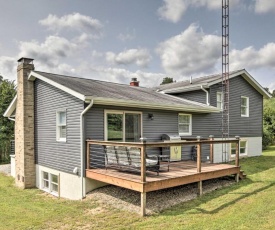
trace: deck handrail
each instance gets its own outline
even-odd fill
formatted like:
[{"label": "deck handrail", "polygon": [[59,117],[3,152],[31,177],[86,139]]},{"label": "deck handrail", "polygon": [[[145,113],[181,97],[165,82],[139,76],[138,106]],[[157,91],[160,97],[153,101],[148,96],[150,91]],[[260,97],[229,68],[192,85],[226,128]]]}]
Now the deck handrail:
[{"label": "deck handrail", "polygon": [[[205,144],[213,144],[232,143],[237,143],[240,141],[239,140],[235,138],[236,139],[231,138],[233,139],[221,140],[201,140],[191,141],[187,141],[181,140],[183,141],[164,142],[146,142],[146,146],[149,147],[164,147],[171,146],[186,145],[197,145],[198,143]],[[144,144],[141,142],[123,142],[105,141],[88,139],[87,138],[86,143],[102,145],[111,146],[116,146],[135,147],[139,147],[139,148]]]}]

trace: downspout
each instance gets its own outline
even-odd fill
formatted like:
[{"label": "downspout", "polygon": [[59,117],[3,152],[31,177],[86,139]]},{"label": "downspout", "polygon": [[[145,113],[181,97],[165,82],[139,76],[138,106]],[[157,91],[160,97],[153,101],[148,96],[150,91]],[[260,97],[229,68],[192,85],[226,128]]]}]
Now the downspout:
[{"label": "downspout", "polygon": [[15,119],[14,119],[10,117],[8,117],[8,119],[15,122]]},{"label": "downspout", "polygon": [[201,85],[201,89],[206,93],[206,104],[209,106],[210,105],[209,100],[209,93],[204,87],[203,89],[203,85]]},{"label": "downspout", "polygon": [[80,116],[80,130],[81,148],[81,195],[82,193],[81,199],[82,199],[86,196],[86,192],[84,195],[84,170],[85,166],[84,166],[85,148],[85,144],[83,139],[84,135],[84,116],[87,111],[93,106],[93,100],[91,100],[89,104],[82,112]]}]

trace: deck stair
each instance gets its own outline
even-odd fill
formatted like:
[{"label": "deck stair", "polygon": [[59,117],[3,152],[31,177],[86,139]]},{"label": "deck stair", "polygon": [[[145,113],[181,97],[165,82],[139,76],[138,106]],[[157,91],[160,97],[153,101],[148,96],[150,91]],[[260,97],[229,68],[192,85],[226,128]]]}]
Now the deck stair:
[{"label": "deck stair", "polygon": [[246,179],[247,176],[244,172],[244,170],[240,170],[240,176],[239,174],[240,178],[241,179]]}]

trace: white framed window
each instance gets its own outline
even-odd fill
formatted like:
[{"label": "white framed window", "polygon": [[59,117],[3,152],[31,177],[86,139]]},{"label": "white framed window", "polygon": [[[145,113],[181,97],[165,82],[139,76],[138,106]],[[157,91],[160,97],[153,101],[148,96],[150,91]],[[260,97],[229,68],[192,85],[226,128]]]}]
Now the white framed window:
[{"label": "white framed window", "polygon": [[178,117],[178,123],[179,135],[192,135],[192,115],[190,114],[179,114]]},{"label": "white framed window", "polygon": [[[239,154],[240,156],[247,155],[247,140],[241,140],[240,143],[239,150]],[[236,151],[236,143],[231,143],[231,157],[235,157]]]},{"label": "white framed window", "polygon": [[49,173],[45,172],[42,172],[42,189],[49,189]]},{"label": "white framed window", "polygon": [[61,110],[63,111],[57,111],[56,116],[56,140],[59,141],[66,142],[67,129],[66,120],[66,110]]},{"label": "white framed window", "polygon": [[142,134],[142,114],[141,112],[129,111],[123,111],[105,110],[105,125],[104,123],[105,139],[107,141],[113,141],[134,142],[139,142]]},{"label": "white framed window", "polygon": [[53,193],[58,193],[58,176],[53,174],[50,174],[51,178],[50,179],[50,192]]},{"label": "white framed window", "polygon": [[242,96],[241,99],[241,116],[244,117],[249,117],[249,98],[247,97]]},{"label": "white framed window", "polygon": [[58,195],[59,183],[58,175],[53,174],[43,171],[42,172],[42,189],[45,191],[57,196]]},{"label": "white framed window", "polygon": [[222,92],[217,92],[217,108],[222,110],[223,108],[223,96]]}]

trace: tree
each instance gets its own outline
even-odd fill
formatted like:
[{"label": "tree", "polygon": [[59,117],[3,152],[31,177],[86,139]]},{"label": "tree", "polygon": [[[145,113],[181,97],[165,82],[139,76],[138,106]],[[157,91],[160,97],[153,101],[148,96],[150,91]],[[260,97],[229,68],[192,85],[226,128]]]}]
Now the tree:
[{"label": "tree", "polygon": [[269,145],[274,141],[275,135],[275,97],[273,97],[273,98],[265,100],[264,101],[263,120],[263,131],[264,129],[263,138],[263,147],[265,147]]},{"label": "tree", "polygon": [[166,77],[164,78],[163,79],[163,80],[161,84],[160,85],[166,84],[174,82],[173,79],[174,78]]},{"label": "tree", "polygon": [[14,139],[14,122],[12,122],[5,117],[3,117],[3,115],[6,110],[16,94],[15,85],[14,81],[10,81],[6,79],[4,79],[0,74],[0,163],[8,159],[9,152],[10,140]]},{"label": "tree", "polygon": [[265,90],[273,97],[275,97],[275,89],[271,92],[269,88],[268,87],[264,87]]}]

